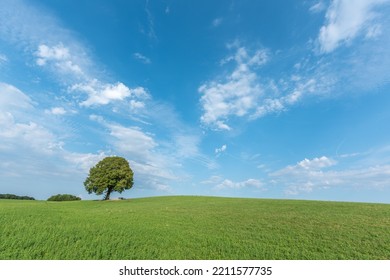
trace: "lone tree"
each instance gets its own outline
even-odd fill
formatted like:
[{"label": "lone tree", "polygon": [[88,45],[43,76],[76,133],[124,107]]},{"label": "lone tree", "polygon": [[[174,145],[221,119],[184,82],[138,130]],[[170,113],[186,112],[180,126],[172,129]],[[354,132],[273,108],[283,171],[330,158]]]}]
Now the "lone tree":
[{"label": "lone tree", "polygon": [[89,194],[93,192],[99,195],[105,193],[104,200],[109,200],[110,194],[114,191],[121,193],[126,189],[130,189],[133,185],[133,172],[130,167],[128,161],[122,157],[114,156],[110,157],[106,157],[95,165],[95,166],[90,169],[89,174],[84,183],[84,185]]}]

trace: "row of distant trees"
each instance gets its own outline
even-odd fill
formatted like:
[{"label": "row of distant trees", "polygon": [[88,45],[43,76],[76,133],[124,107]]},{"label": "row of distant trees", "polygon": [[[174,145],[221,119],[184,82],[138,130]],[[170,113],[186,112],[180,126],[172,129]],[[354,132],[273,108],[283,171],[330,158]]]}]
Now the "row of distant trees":
[{"label": "row of distant trees", "polygon": [[[81,198],[70,194],[56,194],[58,195],[54,195],[49,198],[48,201],[70,201],[81,200]],[[25,200],[35,200],[35,198],[28,196],[20,196],[12,194],[0,194],[0,199],[6,199]]]},{"label": "row of distant trees", "polygon": [[0,194],[0,199],[9,199],[26,200],[35,200],[35,198],[28,196],[20,196],[12,194]]},{"label": "row of distant trees", "polygon": [[49,198],[48,201],[74,201],[81,200],[81,198],[70,194],[56,194],[58,195],[54,195]]}]

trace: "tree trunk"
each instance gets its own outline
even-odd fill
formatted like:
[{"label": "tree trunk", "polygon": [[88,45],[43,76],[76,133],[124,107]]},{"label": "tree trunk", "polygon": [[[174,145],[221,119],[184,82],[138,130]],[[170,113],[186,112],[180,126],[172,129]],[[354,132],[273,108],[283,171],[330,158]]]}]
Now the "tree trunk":
[{"label": "tree trunk", "polygon": [[108,190],[107,188],[107,191],[103,199],[104,200],[109,200],[110,199],[110,195],[112,191],[110,187]]}]

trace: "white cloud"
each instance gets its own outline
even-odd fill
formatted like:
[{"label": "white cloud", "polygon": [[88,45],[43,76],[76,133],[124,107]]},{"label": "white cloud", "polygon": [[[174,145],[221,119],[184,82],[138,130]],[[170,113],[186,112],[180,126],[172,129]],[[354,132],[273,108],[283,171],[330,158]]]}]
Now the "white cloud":
[{"label": "white cloud", "polygon": [[133,54],[134,58],[135,58],[145,64],[151,64],[151,62],[150,58],[149,58],[145,56],[140,53],[137,52]]},{"label": "white cloud", "polygon": [[[97,155],[91,154],[73,153],[64,148],[63,136],[52,130],[54,124],[49,121],[50,116],[44,116],[28,96],[19,89],[9,84],[0,83],[0,162],[4,163],[0,173],[5,176],[20,177],[33,175],[38,177],[47,176],[71,176],[84,174],[89,165]],[[57,108],[53,108],[54,113],[61,109]]]},{"label": "white cloud", "polygon": [[65,73],[68,79],[69,74],[73,78],[82,75],[87,75],[88,70],[93,69],[93,66],[89,68],[91,61],[87,55],[88,51],[76,40],[70,32],[61,26],[57,20],[44,10],[35,6],[24,3],[24,1],[15,0],[13,1],[2,1],[2,9],[0,9],[0,33],[2,38],[15,45],[34,56],[35,61],[38,66],[44,67],[58,73],[60,79]]},{"label": "white cloud", "polygon": [[68,151],[64,147],[64,142],[60,140],[60,137],[56,135],[41,123],[16,121],[11,113],[4,114],[0,112],[0,161],[5,162],[6,166],[0,172],[2,174],[7,174],[20,177],[35,176],[41,177],[48,176],[67,176],[71,177],[85,175],[91,167],[104,157],[103,153],[98,154],[86,153],[76,153]]},{"label": "white cloud", "polygon": [[71,74],[77,76],[83,76],[84,73],[79,65],[73,61],[71,54],[69,49],[63,46],[63,44],[59,44],[55,46],[50,47],[44,44],[38,46],[38,50],[36,53],[37,58],[36,61],[37,65],[42,66],[49,64],[61,73]]},{"label": "white cloud", "polygon": [[[106,105],[114,101],[122,101],[129,97],[132,97],[138,99],[145,99],[149,98],[149,95],[143,87],[129,88],[121,82],[114,83],[116,84],[103,82],[102,80],[95,78],[91,78],[91,75],[85,73],[91,72],[87,68],[85,72],[81,66],[74,62],[82,60],[79,56],[79,54],[75,54],[61,43],[57,45],[49,47],[48,45],[40,45],[36,54],[37,58],[36,63],[40,66],[48,66],[60,74],[66,74],[71,75],[65,83],[72,84],[69,88],[71,92],[80,92],[88,94],[88,98],[80,103],[81,106]],[[139,109],[145,106],[145,104],[138,100],[132,100],[131,107],[133,109]],[[141,59],[145,62],[148,62],[147,58],[138,54],[137,58]],[[76,81],[80,81],[82,82],[74,83]]]},{"label": "white cloud", "polygon": [[263,91],[258,82],[258,76],[252,69],[263,64],[269,59],[265,50],[258,50],[251,56],[244,47],[240,47],[236,50],[236,54],[224,60],[224,64],[234,59],[236,66],[232,73],[226,77],[223,81],[215,80],[201,85],[198,90],[202,95],[200,101],[204,112],[200,119],[203,124],[215,129],[222,130],[230,130],[230,126],[226,123],[229,117],[233,116],[242,117],[247,115],[254,111],[258,104],[260,98]]},{"label": "white cloud", "polygon": [[269,114],[282,112],[301,101],[305,97],[316,94],[319,95],[329,91],[333,81],[327,76],[310,69],[310,74],[303,73],[292,74],[288,77],[276,80],[260,76],[257,69],[269,61],[268,51],[262,49],[252,52],[248,51],[246,47],[241,47],[239,41],[228,45],[228,49],[234,49],[236,53],[221,60],[220,65],[227,67],[227,63],[234,62],[235,68],[222,79],[217,79],[203,84],[197,89],[201,94],[200,102],[203,109],[203,113],[201,117],[201,123],[210,128],[218,130],[231,130],[232,128],[229,123],[235,118],[245,118],[249,120],[254,120]]},{"label": "white cloud", "polygon": [[[193,133],[187,133],[188,127],[181,123],[175,113],[161,108],[151,97],[144,87],[129,87],[120,81],[109,82],[106,77],[107,71],[103,71],[93,59],[90,50],[74,37],[74,33],[61,26],[56,18],[50,16],[50,13],[33,5],[27,5],[20,0],[2,2],[0,10],[0,34],[3,39],[22,50],[29,61],[34,61],[29,66],[43,69],[59,80],[59,85],[69,91],[64,95],[60,89],[55,96],[56,101],[62,103],[65,107],[45,103],[47,110],[38,110],[27,95],[19,94],[17,89],[10,94],[0,96],[0,108],[6,104],[7,111],[1,110],[2,135],[7,136],[7,140],[0,139],[0,147],[20,151],[20,157],[11,164],[15,170],[25,165],[34,167],[38,173],[47,167],[50,172],[56,170],[55,166],[63,168],[72,173],[72,168],[86,170],[90,164],[111,151],[92,153],[76,153],[66,150],[66,140],[80,129],[81,125],[89,126],[83,119],[74,120],[59,118],[52,115],[74,112],[73,106],[79,105],[89,107],[112,104],[112,110],[106,110],[115,113],[115,118],[123,115],[130,124],[135,118],[129,114],[135,112],[141,123],[147,125],[152,131],[152,123],[164,130],[163,141],[139,127],[105,122],[103,118],[91,117],[92,120],[100,121],[106,129],[104,136],[95,144],[125,155],[129,158],[136,171],[136,179],[141,189],[150,187],[162,190],[169,190],[169,183],[183,175],[182,165],[184,160],[194,160],[206,166],[212,166],[213,162],[199,152],[199,138]],[[149,37],[156,39],[152,15],[146,6],[149,26]],[[8,112],[12,104],[19,107],[18,112],[23,111],[21,106],[30,106],[27,113],[18,117],[16,111]],[[92,148],[83,131],[77,137],[80,142],[87,142],[86,149]],[[47,150],[47,156],[39,158],[39,148]],[[30,140],[35,136],[37,141],[18,141],[17,137]],[[33,144],[38,150],[31,153]],[[24,145],[25,149],[18,149],[19,145]],[[153,106],[153,110],[148,110],[149,105]],[[34,160],[43,164],[35,165]],[[62,128],[61,124],[70,125]],[[44,102],[51,101],[46,98]],[[80,119],[85,114],[80,114]]]},{"label": "white cloud", "polygon": [[[72,32],[61,26],[56,18],[52,17],[50,13],[33,5],[27,5],[22,1],[2,1],[2,9],[0,9],[0,34],[4,39],[26,51],[33,56],[36,65],[53,73],[57,79],[61,82],[61,86],[68,88],[73,92],[83,93],[88,95],[84,101],[82,97],[77,96],[74,100],[78,100],[80,105],[84,106],[101,105],[107,105],[114,101],[121,101],[130,96],[135,98],[136,103],[133,102],[132,107],[140,109],[142,99],[138,100],[142,96],[149,96],[142,87],[129,88],[123,82],[111,83],[106,81],[96,63],[91,59],[90,50],[75,37]],[[149,19],[151,20],[151,16],[146,6]]]},{"label": "white cloud", "polygon": [[[305,159],[292,166],[288,166],[275,172],[269,174],[272,179],[273,184],[285,187],[285,193],[289,195],[296,195],[303,192],[311,192],[320,189],[337,188],[351,188],[355,189],[362,188],[379,189],[388,188],[390,185],[390,165],[386,164],[371,166],[367,165],[353,167],[353,165],[345,169],[336,169],[336,161],[330,158],[324,156],[319,158],[315,158],[311,160]],[[340,160],[344,159],[340,156]]]},{"label": "white cloud", "polygon": [[[153,134],[146,133],[137,127],[126,127],[116,124],[105,123],[112,137],[112,143],[115,151],[126,155],[136,168],[137,173],[145,177],[154,177],[156,182],[165,183],[170,180],[177,179],[179,175],[175,175],[174,170],[181,166],[181,161],[186,158],[194,157],[196,158],[200,156],[197,146],[197,139],[192,136],[184,135],[177,135],[172,143],[168,145],[172,150],[157,143]],[[173,156],[171,154],[175,151]]]},{"label": "white cloud", "polygon": [[303,172],[307,172],[318,171],[324,168],[330,167],[338,163],[334,160],[325,156],[323,156],[319,158],[315,158],[310,160],[305,158],[305,159],[299,162],[295,165],[290,165],[274,173],[273,174],[273,175],[286,174],[299,174]]},{"label": "white cloud", "polygon": [[131,89],[124,85],[123,83],[119,82],[115,84],[102,83],[95,79],[86,83],[76,84],[70,87],[70,91],[74,91],[83,92],[88,94],[88,99],[80,103],[80,105],[88,107],[94,105],[106,105],[114,101],[122,101],[129,97],[133,97],[131,107],[139,109],[139,108],[144,107],[144,103],[142,105],[138,99],[144,100],[149,98],[149,95],[144,88],[140,87],[135,88]]},{"label": "white cloud", "polygon": [[284,97],[283,99],[286,103],[290,105],[295,103],[300,100],[304,93],[314,93],[317,88],[317,81],[312,78],[308,80],[303,82],[299,81],[296,85],[292,93]]},{"label": "white cloud", "polygon": [[379,30],[378,24],[375,23],[376,15],[374,11],[380,4],[389,3],[389,0],[356,0],[352,1],[346,0],[333,0],[326,13],[326,24],[321,27],[318,39],[321,52],[326,53],[331,52],[343,44],[347,44],[360,34],[365,32],[371,36],[374,34],[373,28]]},{"label": "white cloud", "polygon": [[150,96],[147,92],[143,87],[138,87],[134,88],[130,90],[132,95],[137,98],[146,99],[150,98]]},{"label": "white cloud", "polygon": [[224,180],[221,184],[217,185],[217,188],[221,189],[224,188],[230,188],[239,189],[248,187],[249,188],[260,188],[263,186],[263,182],[262,184],[261,181],[254,179],[248,179],[248,180],[241,182],[235,182],[228,180]]},{"label": "white cloud", "polygon": [[215,129],[220,130],[227,130],[227,131],[231,130],[231,127],[222,121],[218,120],[219,121],[215,121],[214,126]]},{"label": "white cloud", "polygon": [[332,159],[323,156],[319,158],[315,158],[311,160],[305,158],[305,159],[297,163],[298,166],[303,168],[306,169],[321,169],[323,168],[332,166],[336,164],[336,161]]},{"label": "white cloud", "polygon": [[226,144],[222,145],[220,148],[216,148],[215,150],[215,154],[218,156],[224,152],[226,151],[227,147],[227,145]]},{"label": "white cloud", "polygon": [[[37,58],[36,63],[40,66],[48,66],[50,67],[60,74],[67,74],[71,76],[66,82],[72,84],[69,88],[71,92],[80,92],[88,94],[88,98],[80,103],[81,106],[106,105],[114,101],[122,101],[130,96],[137,98],[145,99],[149,97],[149,95],[144,88],[138,87],[131,89],[122,83],[118,82],[114,84],[104,82],[98,79],[89,77],[91,76],[85,74],[85,71],[73,60],[81,60],[78,54],[76,55],[68,48],[61,44],[50,47],[44,44],[40,45],[36,54]],[[131,107],[133,109],[139,109],[145,106],[145,104],[138,100],[132,100]],[[138,59],[143,59],[144,62],[148,62],[147,58],[139,54]],[[79,83],[72,83],[75,81],[82,81]]]},{"label": "white cloud", "polygon": [[266,115],[273,112],[279,112],[285,110],[285,106],[283,100],[284,99],[272,99],[268,98],[264,100],[262,104],[261,104],[257,107],[255,112],[249,117],[252,119],[256,119],[258,118]]},{"label": "white cloud", "polygon": [[146,162],[150,162],[153,157],[153,149],[157,147],[157,144],[152,137],[152,135],[148,135],[143,132],[140,128],[136,127],[124,127],[120,125],[116,124],[109,124],[108,127],[110,130],[110,135],[115,138],[114,143],[116,150],[128,154],[130,154],[132,158],[138,161]]},{"label": "white cloud", "polygon": [[61,142],[55,141],[55,136],[41,125],[36,122],[34,114],[35,113],[33,103],[29,97],[17,88],[9,84],[0,83],[0,149],[10,151],[10,150],[23,152],[29,149],[47,154],[51,152],[54,148],[61,146]]},{"label": "white cloud", "polygon": [[80,105],[89,106],[97,104],[101,105],[105,105],[109,103],[114,100],[123,100],[130,96],[131,92],[128,87],[121,83],[115,84],[105,84],[100,88],[94,87],[90,85],[76,85],[71,88],[74,90],[79,90],[84,91],[89,93],[89,98]]},{"label": "white cloud", "polygon": [[18,108],[21,109],[27,109],[32,108],[32,100],[25,94],[17,88],[9,84],[3,83],[0,82],[0,108],[2,111],[6,111],[8,109]]},{"label": "white cloud", "polygon": [[62,107],[53,107],[53,108],[45,110],[45,113],[55,115],[64,115],[68,112]]},{"label": "white cloud", "polygon": [[[12,113],[1,113],[0,118],[0,131],[1,145],[2,149],[18,151],[22,152],[29,148],[33,149],[33,150],[43,154],[51,154],[55,150],[61,147],[62,143],[57,141],[52,133],[51,133],[46,129],[42,126],[34,122],[22,123],[16,122]],[[21,147],[25,147],[22,150]]]},{"label": "white cloud", "polygon": [[119,124],[107,122],[105,119],[99,116],[92,115],[90,118],[98,122],[109,130],[110,137],[108,140],[112,146],[113,152],[124,156],[129,160],[131,167],[135,173],[137,184],[142,188],[150,188],[158,190],[172,190],[168,187],[168,183],[178,178],[173,170],[177,169],[178,163],[177,158],[167,156],[162,147],[156,142],[154,134],[145,133],[140,127],[126,127]]},{"label": "white cloud", "polygon": [[37,64],[41,66],[46,64],[47,61],[51,61],[52,60],[57,61],[61,61],[66,60],[70,58],[69,51],[68,49],[61,45],[56,46],[52,47],[51,48],[46,45],[43,44],[38,47],[37,56],[38,56],[37,63]]},{"label": "white cloud", "polygon": [[[382,10],[377,9],[390,1],[390,0],[380,0],[356,1],[336,0],[331,2],[326,15],[326,21],[319,34],[316,43],[322,53],[331,52],[339,46],[350,43],[359,37],[361,43],[353,45],[353,51],[347,53],[336,53],[332,56],[315,56],[311,53],[296,61],[290,69],[288,67],[275,76],[267,77],[265,72],[258,68],[266,63],[278,62],[289,54],[282,51],[273,53],[273,61],[269,60],[269,52],[263,50],[251,51],[237,40],[227,46],[228,50],[235,52],[219,61],[224,70],[221,75],[207,82],[202,83],[198,89],[201,95],[200,104],[202,109],[201,124],[208,128],[228,131],[233,129],[238,120],[247,120],[251,121],[268,115],[286,111],[312,96],[324,98],[333,97],[345,93],[351,93],[357,89],[362,92],[368,89],[377,88],[387,84],[389,80],[388,68],[389,36],[386,36],[390,27],[390,21],[385,16],[389,9],[389,4]],[[326,1],[316,1],[312,8],[312,12],[319,12],[325,5]]]},{"label": "white cloud", "polygon": [[242,189],[248,189],[265,190],[263,182],[257,179],[248,179],[243,181],[237,182],[214,175],[215,176],[212,176],[208,179],[201,182],[203,184],[210,185],[214,186],[213,189],[218,191],[226,189],[233,189],[237,190]]},{"label": "white cloud", "polygon": [[[145,188],[159,190],[172,191],[170,185],[174,184],[179,180],[184,180],[190,176],[183,167],[187,162],[199,164],[208,168],[214,168],[213,161],[199,152],[200,136],[191,131],[186,131],[176,119],[171,122],[175,129],[172,136],[168,127],[164,129],[163,139],[158,135],[148,132],[143,128],[135,126],[125,126],[120,124],[107,121],[102,116],[91,115],[90,119],[99,123],[108,130],[109,137],[105,140],[110,144],[110,150],[114,153],[124,156],[128,159],[135,173],[136,183],[141,189]],[[163,115],[170,115],[165,111],[159,111]]]},{"label": "white cloud", "polygon": [[82,171],[82,172],[86,174],[90,171],[88,170],[95,165],[101,160],[107,156],[104,152],[101,152],[97,154],[87,153],[77,153],[69,152],[64,154],[64,159],[70,163],[77,169]]},{"label": "white cloud", "polygon": [[[266,51],[262,49],[263,50],[257,50],[252,57],[249,57],[248,65],[251,66],[260,66],[266,63],[267,62],[269,58]],[[244,60],[243,62],[245,61],[246,55],[244,51],[243,56]]]},{"label": "white cloud", "polygon": [[130,102],[130,107],[132,111],[136,111],[142,109],[146,108],[145,107],[145,103],[140,101],[132,100]]},{"label": "white cloud", "polygon": [[114,150],[125,156],[129,161],[138,179],[139,179],[138,184],[146,188],[153,188],[159,190],[171,190],[168,187],[168,183],[172,180],[178,179],[172,170],[174,170],[174,166],[176,163],[176,159],[168,158],[162,151],[158,149],[158,145],[152,135],[145,133],[136,127],[126,127],[116,124],[106,124],[110,131],[110,134],[113,138],[113,142]]},{"label": "white cloud", "polygon": [[216,191],[217,190],[228,189],[238,189],[249,188],[262,189],[263,185],[264,184],[260,181],[256,179],[250,179],[240,182],[236,182],[226,179],[220,183],[215,186]]}]

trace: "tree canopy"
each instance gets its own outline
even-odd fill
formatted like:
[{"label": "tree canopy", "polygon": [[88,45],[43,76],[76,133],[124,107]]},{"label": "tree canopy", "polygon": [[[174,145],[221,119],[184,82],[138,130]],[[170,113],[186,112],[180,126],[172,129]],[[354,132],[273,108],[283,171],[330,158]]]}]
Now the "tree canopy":
[{"label": "tree canopy", "polygon": [[132,188],[133,184],[133,172],[127,160],[122,157],[115,156],[111,156],[103,159],[90,169],[89,174],[84,183],[84,185],[88,193],[95,193],[98,195],[105,193],[104,200],[109,200],[111,193],[115,191],[121,193],[125,190]]}]

